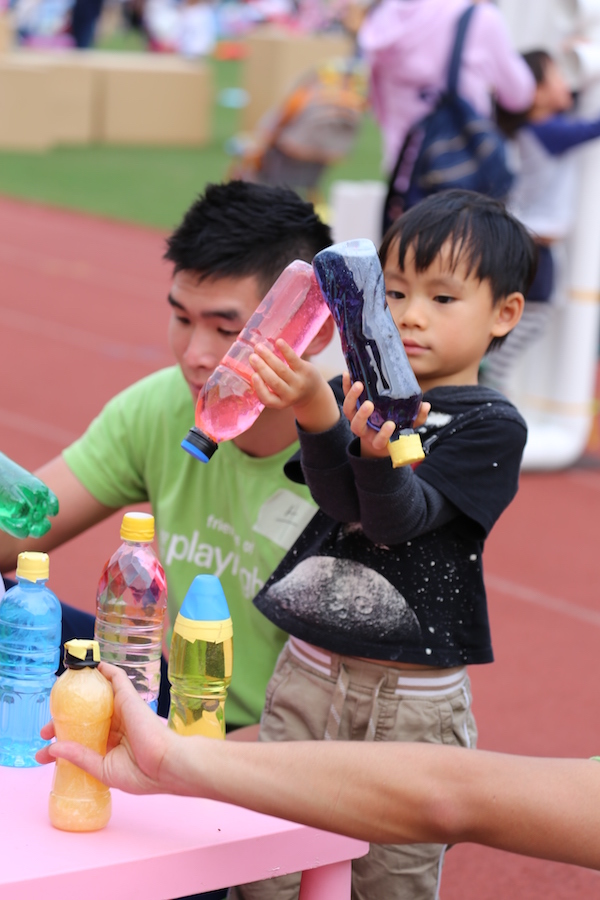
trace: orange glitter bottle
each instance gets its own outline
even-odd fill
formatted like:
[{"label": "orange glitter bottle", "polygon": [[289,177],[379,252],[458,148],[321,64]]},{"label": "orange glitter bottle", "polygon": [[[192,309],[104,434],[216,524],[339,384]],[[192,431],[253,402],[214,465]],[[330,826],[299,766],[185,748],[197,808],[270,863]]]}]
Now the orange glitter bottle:
[{"label": "orange glitter bottle", "polygon": [[[50,710],[54,724],[57,740],[74,740],[101,754],[105,755],[113,710],[113,692],[110,683],[97,669],[100,658],[98,642],[89,640],[72,640],[65,643],[64,662],[66,670],[54,684],[50,697]],[[75,765],[63,759],[57,759],[49,802],[49,814],[52,825],[61,830],[79,832],[99,830],[108,823],[111,813],[111,796],[107,787]]]}]

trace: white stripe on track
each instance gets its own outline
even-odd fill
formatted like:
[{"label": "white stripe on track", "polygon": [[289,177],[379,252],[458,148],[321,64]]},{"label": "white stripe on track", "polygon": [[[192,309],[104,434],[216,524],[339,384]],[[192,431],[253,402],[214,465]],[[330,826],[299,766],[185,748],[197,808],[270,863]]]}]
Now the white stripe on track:
[{"label": "white stripe on track", "polygon": [[566,616],[600,627],[600,612],[576,605],[566,600],[552,596],[538,590],[521,585],[502,577],[486,573],[485,580],[486,585],[491,588],[514,598],[540,606]]}]

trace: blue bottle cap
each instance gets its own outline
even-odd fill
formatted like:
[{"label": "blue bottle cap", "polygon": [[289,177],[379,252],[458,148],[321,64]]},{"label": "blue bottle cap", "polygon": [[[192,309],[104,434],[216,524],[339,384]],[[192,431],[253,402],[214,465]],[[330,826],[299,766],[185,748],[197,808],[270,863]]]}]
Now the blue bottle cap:
[{"label": "blue bottle cap", "polygon": [[181,443],[181,447],[194,457],[204,463],[208,462],[218,448],[218,444],[202,431],[194,426],[189,431],[186,437]]},{"label": "blue bottle cap", "polygon": [[207,574],[195,576],[187,592],[180,610],[180,614],[187,619],[203,621],[221,621],[231,618],[223,589],[217,576]]}]

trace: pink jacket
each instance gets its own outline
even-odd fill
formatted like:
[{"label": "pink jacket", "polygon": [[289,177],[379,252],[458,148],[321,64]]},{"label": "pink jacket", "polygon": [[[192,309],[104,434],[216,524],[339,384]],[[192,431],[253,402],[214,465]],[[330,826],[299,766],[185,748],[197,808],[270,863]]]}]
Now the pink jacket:
[{"label": "pink jacket", "polygon": [[[434,96],[445,87],[449,61],[458,19],[469,4],[469,0],[381,0],[368,15],[359,32],[358,42],[371,71],[371,104],[383,134],[384,155],[383,164],[386,172],[392,169],[409,128],[431,110]],[[526,110],[533,101],[535,82],[531,71],[513,47],[504,19],[498,9],[489,2],[477,3],[466,37],[458,86],[459,91],[482,115],[491,113],[491,95],[510,111]]]}]

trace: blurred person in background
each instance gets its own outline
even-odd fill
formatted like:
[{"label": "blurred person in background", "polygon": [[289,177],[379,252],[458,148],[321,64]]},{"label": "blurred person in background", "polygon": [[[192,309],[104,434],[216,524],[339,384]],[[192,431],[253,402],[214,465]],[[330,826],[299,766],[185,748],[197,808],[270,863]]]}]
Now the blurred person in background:
[{"label": "blurred person in background", "polygon": [[[382,0],[371,5],[357,33],[358,45],[370,68],[370,103],[382,132],[383,144],[383,168],[388,175],[393,169],[409,129],[432,110],[447,84],[447,70],[459,18],[471,4],[469,0]],[[520,112],[529,108],[534,98],[535,81],[529,68],[513,47],[503,16],[493,4],[484,0],[478,3],[467,34],[458,82],[459,93],[482,115],[492,116],[494,99],[509,111]]]},{"label": "blurred person in background", "polygon": [[96,29],[101,16],[104,3],[104,0],[75,0],[71,13],[70,31],[73,37],[76,47],[80,49],[90,49],[94,44]]},{"label": "blurred person in background", "polygon": [[533,103],[527,112],[520,115],[498,108],[499,125],[512,140],[517,175],[506,202],[513,214],[523,222],[533,235],[538,249],[538,263],[536,276],[527,295],[522,319],[503,345],[488,356],[480,374],[480,382],[503,392],[510,387],[510,376],[515,364],[532,342],[541,337],[553,312],[556,283],[560,279],[562,258],[561,243],[569,236],[574,223],[578,182],[576,146],[600,137],[600,118],[585,120],[570,114],[575,100],[557,63],[546,50],[536,49],[523,55],[535,78],[536,90]]}]

